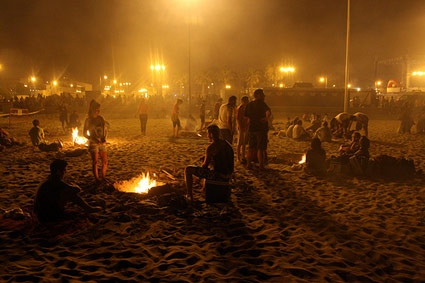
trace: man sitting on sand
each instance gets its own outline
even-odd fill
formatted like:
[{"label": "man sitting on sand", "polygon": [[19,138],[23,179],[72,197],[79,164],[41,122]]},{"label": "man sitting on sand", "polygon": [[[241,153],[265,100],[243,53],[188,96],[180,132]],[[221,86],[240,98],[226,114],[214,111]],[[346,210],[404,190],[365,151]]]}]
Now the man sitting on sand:
[{"label": "man sitting on sand", "polygon": [[1,147],[3,151],[5,147],[10,147],[14,145],[18,145],[20,146],[25,144],[20,142],[19,142],[8,133],[10,132],[8,132],[2,128],[0,128],[0,147]]},{"label": "man sitting on sand", "polygon": [[301,120],[298,120],[296,125],[293,127],[292,134],[292,138],[296,140],[306,140],[310,139],[310,136],[307,131],[303,128]]},{"label": "man sitting on sand", "polygon": [[224,140],[220,139],[220,131],[217,125],[211,125],[207,127],[208,138],[212,142],[206,149],[204,161],[201,167],[189,166],[185,168],[185,179],[187,190],[187,195],[190,199],[193,203],[193,193],[192,189],[193,183],[193,175],[203,179],[229,181],[234,169],[234,153],[230,144]]},{"label": "man sitting on sand", "polygon": [[40,222],[48,222],[69,219],[73,215],[68,215],[65,211],[65,206],[70,202],[78,205],[86,212],[93,212],[99,210],[99,207],[93,207],[89,205],[79,196],[80,188],[71,186],[63,182],[63,178],[66,172],[67,161],[56,159],[50,165],[50,171],[51,173],[47,181],[41,185],[37,192],[34,205],[34,210]]},{"label": "man sitting on sand", "polygon": [[339,148],[339,152],[343,155],[351,156],[355,153],[360,149],[360,144],[359,142],[361,137],[360,133],[356,132],[355,131],[352,135],[352,140],[350,144],[343,145]]},{"label": "man sitting on sand", "polygon": [[332,140],[332,136],[330,128],[328,127],[328,123],[329,122],[325,121],[321,124],[323,125],[315,132],[314,137],[318,137],[321,142],[331,142]]},{"label": "man sitting on sand", "polygon": [[325,150],[321,147],[321,143],[320,139],[316,138],[313,138],[311,142],[311,149],[308,150],[306,154],[306,166],[305,168],[306,172],[314,174],[318,174],[320,175],[325,174],[326,170],[325,161],[326,163],[326,154]]},{"label": "man sitting on sand", "polygon": [[33,128],[30,129],[29,134],[30,137],[33,145],[37,147],[42,151],[46,152],[55,151],[59,151],[62,147],[63,146],[61,141],[56,142],[58,143],[54,143],[48,144],[48,143],[45,139],[44,130],[39,126],[40,124],[39,120],[35,119],[37,120],[33,120]]}]

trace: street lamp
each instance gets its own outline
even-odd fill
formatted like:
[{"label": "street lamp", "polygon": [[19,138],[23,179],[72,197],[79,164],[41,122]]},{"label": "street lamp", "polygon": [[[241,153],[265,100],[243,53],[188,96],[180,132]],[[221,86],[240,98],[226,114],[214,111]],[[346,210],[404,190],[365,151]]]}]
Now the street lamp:
[{"label": "street lamp", "polygon": [[109,78],[108,77],[107,75],[104,75],[104,78],[105,80]]},{"label": "street lamp", "polygon": [[320,77],[319,80],[321,83],[325,83],[325,88],[327,88],[327,83],[328,85],[327,78],[328,77]]},{"label": "street lamp", "polygon": [[56,86],[57,85],[57,81],[55,81],[57,80],[53,81],[53,85]]},{"label": "street lamp", "polygon": [[36,77],[33,76],[30,78],[32,82],[36,82]]},{"label": "street lamp", "polygon": [[344,102],[344,112],[348,112],[348,106],[349,100],[348,96],[349,96],[348,90],[349,72],[349,44],[350,24],[350,9],[351,3],[350,5],[350,0],[347,0],[347,14],[346,35],[346,41],[345,68],[345,75]]}]

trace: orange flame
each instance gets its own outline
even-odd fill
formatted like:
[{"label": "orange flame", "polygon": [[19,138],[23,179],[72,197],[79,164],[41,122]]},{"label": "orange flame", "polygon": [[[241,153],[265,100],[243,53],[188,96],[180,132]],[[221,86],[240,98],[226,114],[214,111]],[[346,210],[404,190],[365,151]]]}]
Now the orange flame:
[{"label": "orange flame", "polygon": [[128,192],[139,193],[141,194],[148,193],[151,188],[156,186],[163,185],[163,184],[164,183],[158,182],[154,179],[150,178],[150,177],[148,172],[145,176],[145,173],[141,173],[143,174],[139,176],[130,180],[122,182],[116,184],[116,186],[119,191]]},{"label": "orange flame", "polygon": [[85,144],[89,141],[84,137],[82,137],[78,135],[78,128],[73,128],[72,135],[74,144]]},{"label": "orange flame", "polygon": [[306,161],[306,154],[303,154],[301,161],[300,160],[298,164],[304,164]]}]

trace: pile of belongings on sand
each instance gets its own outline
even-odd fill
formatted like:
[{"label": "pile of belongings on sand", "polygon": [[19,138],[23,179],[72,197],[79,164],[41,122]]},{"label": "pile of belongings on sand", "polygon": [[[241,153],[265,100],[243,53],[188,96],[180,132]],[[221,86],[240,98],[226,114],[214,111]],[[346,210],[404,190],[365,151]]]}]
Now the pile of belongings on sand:
[{"label": "pile of belongings on sand", "polygon": [[355,175],[371,177],[377,177],[391,179],[407,178],[413,176],[416,172],[414,162],[412,159],[398,158],[386,155],[380,155],[374,158],[357,158],[353,157],[349,158],[342,156],[337,157],[333,156],[328,160],[328,173],[340,174]]}]

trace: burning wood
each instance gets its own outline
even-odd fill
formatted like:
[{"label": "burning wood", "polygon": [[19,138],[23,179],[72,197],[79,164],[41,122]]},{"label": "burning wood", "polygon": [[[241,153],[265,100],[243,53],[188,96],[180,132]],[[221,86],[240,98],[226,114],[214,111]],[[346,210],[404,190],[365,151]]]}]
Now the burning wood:
[{"label": "burning wood", "polygon": [[76,144],[83,145],[81,144],[86,144],[88,142],[87,138],[83,137],[78,135],[78,128],[73,128],[72,133],[73,141],[74,145]]},{"label": "burning wood", "polygon": [[145,176],[144,172],[143,174],[130,180],[121,182],[115,184],[115,186],[119,191],[126,192],[144,194],[148,194],[151,189],[157,187],[163,186],[166,184],[165,183],[157,181],[149,176],[148,172]]},{"label": "burning wood", "polygon": [[306,161],[306,154],[303,154],[302,158],[301,159],[298,163],[299,164],[304,164]]}]

